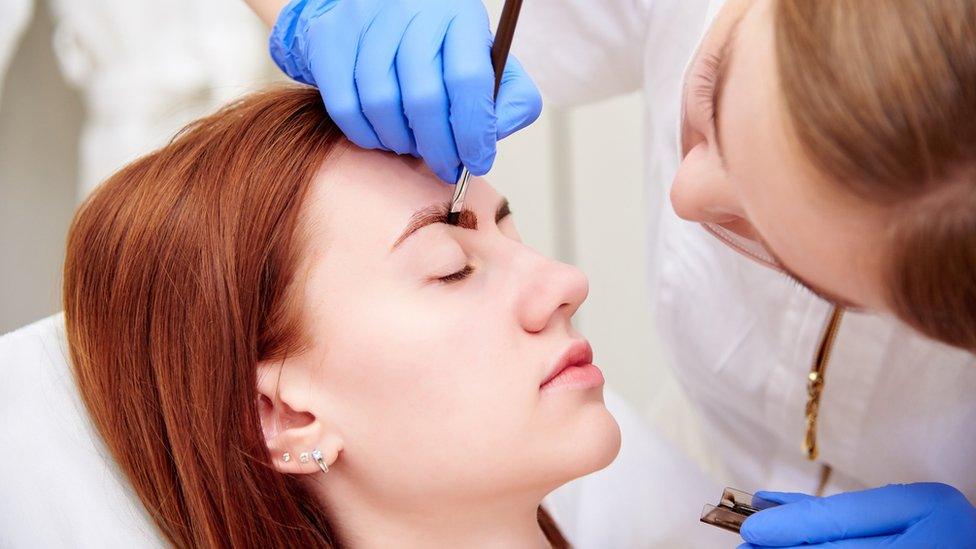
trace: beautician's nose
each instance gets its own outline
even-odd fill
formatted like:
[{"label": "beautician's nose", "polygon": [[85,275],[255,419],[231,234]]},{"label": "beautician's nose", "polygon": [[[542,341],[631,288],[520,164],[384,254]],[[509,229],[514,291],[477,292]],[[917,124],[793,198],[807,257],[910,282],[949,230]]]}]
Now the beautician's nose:
[{"label": "beautician's nose", "polygon": [[525,284],[521,287],[517,305],[519,321],[524,329],[531,333],[539,333],[555,322],[569,324],[570,319],[575,313],[588,295],[588,279],[582,271],[573,266],[547,258],[531,251],[526,263],[523,267],[528,271],[522,273]]},{"label": "beautician's nose", "polygon": [[683,219],[701,223],[726,223],[740,219],[746,219],[739,197],[734,185],[715,153],[704,140],[691,148],[682,161],[676,174],[671,190],[671,201],[676,214]]}]

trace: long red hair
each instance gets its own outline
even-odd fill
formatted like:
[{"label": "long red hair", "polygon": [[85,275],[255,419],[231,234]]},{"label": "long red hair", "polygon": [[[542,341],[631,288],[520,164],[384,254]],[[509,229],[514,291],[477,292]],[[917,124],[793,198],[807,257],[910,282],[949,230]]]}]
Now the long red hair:
[{"label": "long red hair", "polygon": [[[297,479],[277,472],[272,466],[257,410],[256,365],[302,351],[303,339],[293,279],[301,248],[300,209],[317,170],[342,141],[341,133],[327,115],[315,88],[285,87],[252,94],[188,126],[166,146],[130,164],[101,185],[80,208],[70,229],[64,273],[64,304],[70,357],[83,400],[100,434],[163,535],[176,547],[341,547],[325,511]],[[540,508],[540,524],[556,546],[566,546],[550,518]]]}]

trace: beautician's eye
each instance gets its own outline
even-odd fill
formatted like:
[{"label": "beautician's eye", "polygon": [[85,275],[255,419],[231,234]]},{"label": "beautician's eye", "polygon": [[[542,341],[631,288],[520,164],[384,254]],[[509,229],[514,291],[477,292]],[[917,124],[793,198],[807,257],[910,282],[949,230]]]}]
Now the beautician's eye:
[{"label": "beautician's eye", "polygon": [[451,283],[460,281],[465,279],[469,276],[474,272],[474,268],[470,265],[466,265],[463,269],[448,275],[442,277],[438,277],[437,280],[444,283]]},{"label": "beautician's eye", "polygon": [[709,123],[713,123],[715,114],[713,101],[721,59],[717,55],[709,53],[704,56],[702,60],[702,69],[698,75],[699,82],[692,91],[693,97],[697,100],[699,105],[703,110]]}]

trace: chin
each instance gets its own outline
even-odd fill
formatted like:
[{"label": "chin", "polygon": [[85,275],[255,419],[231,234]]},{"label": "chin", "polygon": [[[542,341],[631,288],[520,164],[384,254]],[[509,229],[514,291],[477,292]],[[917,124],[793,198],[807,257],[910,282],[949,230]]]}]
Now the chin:
[{"label": "chin", "polygon": [[621,446],[621,434],[618,424],[604,403],[592,403],[592,410],[587,410],[588,416],[582,426],[583,432],[577,442],[587,441],[585,444],[579,444],[578,454],[582,471],[579,476],[591,473],[604,468],[611,464],[618,454]]},{"label": "chin", "polygon": [[575,479],[600,470],[611,464],[618,454],[621,443],[621,434],[618,424],[601,400],[587,403],[580,408],[570,424],[559,435],[559,440],[548,449],[553,466],[553,489]]}]

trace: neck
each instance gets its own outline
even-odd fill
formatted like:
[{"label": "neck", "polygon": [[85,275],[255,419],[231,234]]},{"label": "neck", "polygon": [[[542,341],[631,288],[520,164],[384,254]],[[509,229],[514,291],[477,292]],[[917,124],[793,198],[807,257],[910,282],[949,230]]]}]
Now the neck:
[{"label": "neck", "polygon": [[539,499],[528,497],[516,502],[512,500],[484,502],[423,502],[395,508],[385,505],[362,501],[352,502],[344,496],[341,506],[330,505],[326,507],[332,516],[339,535],[346,545],[355,548],[374,548],[396,547],[416,549],[448,547],[549,549],[550,545],[540,527],[537,516]]}]

